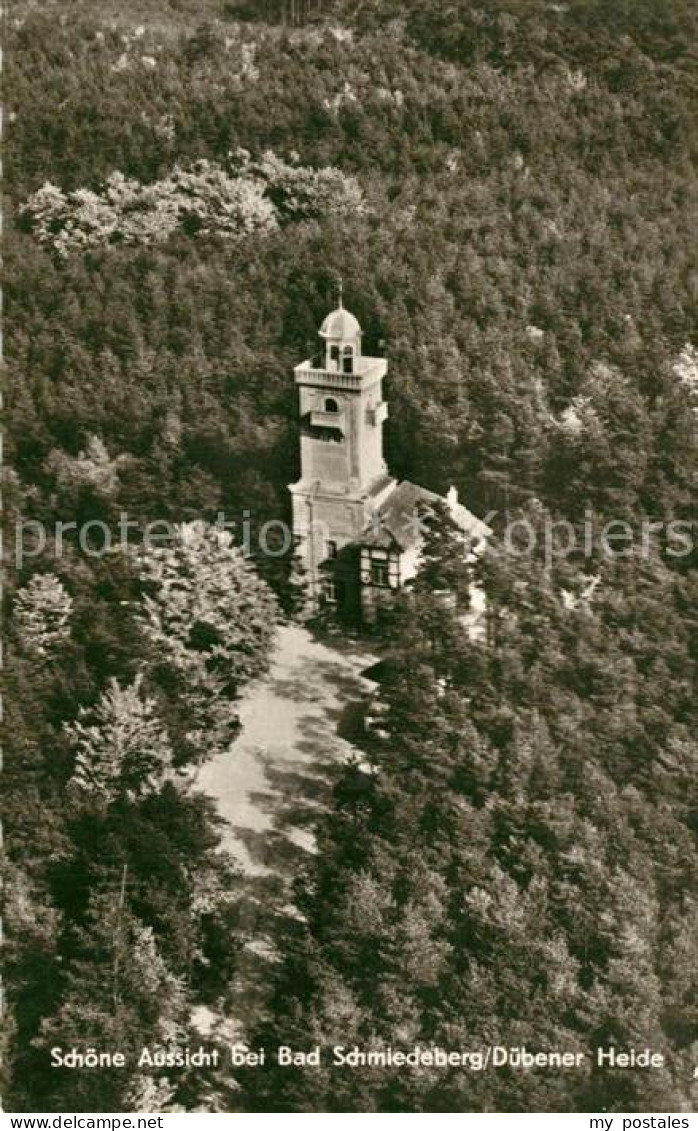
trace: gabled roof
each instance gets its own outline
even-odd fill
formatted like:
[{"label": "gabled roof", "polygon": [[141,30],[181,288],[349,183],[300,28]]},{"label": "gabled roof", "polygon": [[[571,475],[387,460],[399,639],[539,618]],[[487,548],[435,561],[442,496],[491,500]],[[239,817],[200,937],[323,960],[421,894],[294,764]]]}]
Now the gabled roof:
[{"label": "gabled roof", "polygon": [[451,517],[464,534],[474,542],[482,541],[491,534],[490,528],[460,503],[448,504],[444,498],[416,484],[403,480],[394,489],[383,503],[377,508],[359,540],[361,545],[387,549],[394,548],[404,551],[419,542],[424,532],[424,522],[434,511],[434,504],[440,503],[448,505]]}]

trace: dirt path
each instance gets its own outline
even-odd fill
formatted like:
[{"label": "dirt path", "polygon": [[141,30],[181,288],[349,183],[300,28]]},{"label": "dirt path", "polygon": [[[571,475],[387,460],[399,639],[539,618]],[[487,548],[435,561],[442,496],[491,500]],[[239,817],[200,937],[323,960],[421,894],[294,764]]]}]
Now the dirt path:
[{"label": "dirt path", "polygon": [[266,1004],[278,937],[293,910],[290,885],[306,865],[314,848],[312,828],[319,811],[327,804],[338,765],[354,751],[350,738],[357,725],[357,706],[365,692],[375,687],[359,673],[376,660],[369,652],[349,645],[332,646],[318,642],[302,627],[288,624],[280,629],[269,674],[249,688],[240,705],[241,734],[228,751],[201,767],[193,786],[213,799],[224,822],[223,845],[238,861],[241,871],[237,898],[240,948],[235,982],[216,1008],[198,1007],[192,1014],[192,1027],[202,1037],[217,1031],[230,1041],[245,1039]]},{"label": "dirt path", "polygon": [[349,738],[358,700],[371,686],[359,673],[375,660],[368,652],[349,646],[329,646],[314,639],[307,630],[295,624],[281,627],[269,675],[249,688],[240,708],[241,734],[229,750],[200,768],[195,787],[214,798],[225,822],[224,845],[237,859],[246,875],[264,875],[288,870],[289,862],[314,849],[310,826],[317,811],[327,799],[334,768],[353,752]]}]

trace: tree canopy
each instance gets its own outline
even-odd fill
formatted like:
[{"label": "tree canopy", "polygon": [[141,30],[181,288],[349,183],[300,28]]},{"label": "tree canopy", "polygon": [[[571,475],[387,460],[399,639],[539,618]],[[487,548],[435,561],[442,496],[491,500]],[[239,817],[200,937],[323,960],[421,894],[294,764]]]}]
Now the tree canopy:
[{"label": "tree canopy", "polygon": [[[695,514],[697,383],[693,231],[695,13],[685,1],[522,0],[436,5],[425,0],[47,0],[18,0],[6,21],[5,260],[8,456],[5,521],[49,530],[43,552],[33,542],[6,590],[4,825],[7,840],[5,1097],[14,1110],[220,1109],[269,1110],[685,1110],[695,1050],[695,553],[688,553]],[[266,667],[278,612],[299,604],[293,554],[263,552],[261,531],[289,515],[286,485],[298,476],[298,422],[292,366],[312,354],[340,274],[368,346],[388,355],[386,448],[391,471],[443,494],[454,483],[469,509],[492,517],[493,547],[475,563],[454,560],[452,531],[437,521],[429,533],[422,573],[391,619],[380,715],[359,764],[339,768],[332,807],[319,824],[317,860],[297,881],[296,907],[275,919],[278,978],[247,1020],[246,1037],[299,1043],[543,1044],[585,1051],[594,1043],[651,1044],[666,1056],[666,1069],[650,1075],[284,1070],[255,1075],[76,1074],[47,1066],[53,1040],[85,1047],[122,1033],[129,1046],[177,1040],[194,1008],[215,1008],[241,976],[246,926],[234,865],[220,850],[217,817],[192,783],[193,768],[237,734],[239,694]],[[577,533],[577,552],[547,563],[540,538],[529,555],[495,552],[513,518],[543,536],[547,523],[565,522]],[[624,556],[583,549],[587,516],[596,530],[612,519],[655,526],[645,551]],[[168,543],[116,545],[122,515],[140,525],[165,521],[175,531]],[[483,631],[473,639],[464,628],[475,586],[488,594]],[[105,527],[113,538],[107,552],[95,552]]]}]

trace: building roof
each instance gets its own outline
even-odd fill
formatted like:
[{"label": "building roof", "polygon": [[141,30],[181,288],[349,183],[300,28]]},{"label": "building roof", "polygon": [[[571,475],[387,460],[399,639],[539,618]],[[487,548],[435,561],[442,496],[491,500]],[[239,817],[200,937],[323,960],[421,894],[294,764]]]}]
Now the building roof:
[{"label": "building roof", "polygon": [[354,315],[341,305],[325,317],[319,332],[320,337],[334,339],[348,339],[355,338],[362,333],[360,324]]},{"label": "building roof", "polygon": [[475,542],[482,541],[491,534],[490,528],[459,502],[449,503],[442,497],[416,484],[403,479],[375,512],[359,540],[361,545],[387,549],[396,548],[404,551],[417,543],[425,532],[424,521],[434,513],[434,504],[439,502],[448,505],[451,517],[462,532]]}]

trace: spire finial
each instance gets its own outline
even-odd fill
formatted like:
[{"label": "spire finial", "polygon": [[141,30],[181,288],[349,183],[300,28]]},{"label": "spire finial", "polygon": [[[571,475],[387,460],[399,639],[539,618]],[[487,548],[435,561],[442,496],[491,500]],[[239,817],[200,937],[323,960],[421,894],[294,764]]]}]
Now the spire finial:
[{"label": "spire finial", "polygon": [[343,280],[342,276],[339,276],[338,281],[338,305],[339,309],[343,309]]}]

